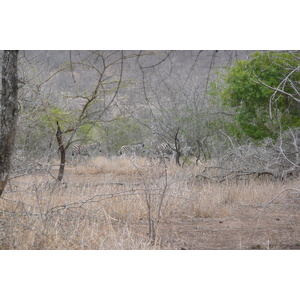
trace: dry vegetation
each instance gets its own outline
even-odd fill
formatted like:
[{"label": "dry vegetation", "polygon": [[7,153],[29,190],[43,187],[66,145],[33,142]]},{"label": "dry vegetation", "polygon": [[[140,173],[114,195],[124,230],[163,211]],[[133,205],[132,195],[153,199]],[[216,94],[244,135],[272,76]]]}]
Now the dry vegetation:
[{"label": "dry vegetation", "polygon": [[33,174],[16,177],[11,179],[4,195],[0,200],[0,249],[239,249],[298,248],[300,240],[299,215],[299,190],[290,188],[299,185],[299,180],[285,183],[263,179],[253,179],[218,183],[205,180],[197,175],[204,171],[205,165],[177,167],[169,162],[166,166],[155,161],[151,162],[144,158],[137,158],[133,160],[118,158],[111,159],[100,157],[74,165],[66,166],[64,182],[57,184],[52,176],[56,176],[58,167],[52,166],[51,173],[45,174],[37,171]]}]

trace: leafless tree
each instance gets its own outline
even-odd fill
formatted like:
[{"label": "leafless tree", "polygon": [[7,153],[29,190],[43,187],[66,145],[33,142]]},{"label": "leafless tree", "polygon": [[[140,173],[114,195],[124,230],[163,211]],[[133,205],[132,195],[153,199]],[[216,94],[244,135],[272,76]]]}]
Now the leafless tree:
[{"label": "leafless tree", "polygon": [[[145,60],[145,57],[137,57],[138,65],[141,79],[138,96],[143,109],[144,114],[141,118],[141,109],[135,113],[133,109],[128,106],[126,111],[133,112],[131,115],[150,129],[153,133],[150,144],[154,145],[153,149],[158,145],[165,142],[173,146],[176,164],[181,165],[180,159],[183,155],[183,149],[188,145],[193,151],[198,162],[201,158],[208,159],[210,155],[208,147],[209,143],[209,139],[212,135],[210,124],[218,116],[208,101],[207,95],[209,88],[209,82],[214,76],[216,70],[221,62],[217,51],[162,51],[156,53],[157,57],[152,57],[153,61]],[[231,62],[232,56],[227,57],[227,64]]]}]

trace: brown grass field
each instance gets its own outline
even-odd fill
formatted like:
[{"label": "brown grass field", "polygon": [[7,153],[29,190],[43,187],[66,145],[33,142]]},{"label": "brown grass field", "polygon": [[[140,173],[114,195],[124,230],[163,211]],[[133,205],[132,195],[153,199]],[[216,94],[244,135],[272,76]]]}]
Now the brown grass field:
[{"label": "brown grass field", "polygon": [[[144,158],[137,158],[133,161],[125,158],[110,159],[102,157],[98,157],[76,165],[66,165],[63,183],[55,183],[58,170],[58,166],[53,165],[48,173],[38,171],[33,175],[16,176],[11,178],[4,194],[0,200],[0,249],[55,249],[70,249],[74,250],[95,249],[166,249],[171,250],[192,249],[300,249],[300,187],[300,180],[289,181],[284,183],[267,179],[253,179],[218,183],[202,180],[196,177],[205,166],[189,166],[179,167],[169,163],[166,166],[155,161],[150,162]],[[149,236],[150,225],[153,231]]]}]

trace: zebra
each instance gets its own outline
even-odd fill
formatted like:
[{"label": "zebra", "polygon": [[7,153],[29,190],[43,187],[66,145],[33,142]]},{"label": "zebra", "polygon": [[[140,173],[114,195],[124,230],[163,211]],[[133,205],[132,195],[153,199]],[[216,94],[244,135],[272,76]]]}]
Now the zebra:
[{"label": "zebra", "polygon": [[162,159],[167,159],[171,162],[173,162],[176,157],[176,164],[180,165],[179,159],[181,155],[185,157],[192,155],[192,148],[186,145],[179,144],[176,149],[175,144],[169,144],[171,143],[164,142],[157,146],[157,150],[159,154],[160,162],[160,163],[164,160]]},{"label": "zebra", "polygon": [[173,150],[173,148],[176,148],[174,147],[171,147],[174,146],[174,145],[171,146],[169,143],[164,142],[157,146],[158,151],[162,154],[168,154],[168,155],[172,154]]},{"label": "zebra", "polygon": [[79,144],[75,144],[72,148],[72,159],[79,157],[89,157],[96,156],[97,154],[102,152],[101,143],[99,142],[95,142],[97,143],[86,144],[88,145]]},{"label": "zebra", "polygon": [[175,145],[165,142],[160,144],[157,147],[158,155],[159,153],[160,162],[165,158],[170,159],[168,160],[173,161],[174,158],[176,154],[175,147]]},{"label": "zebra", "polygon": [[119,153],[122,157],[131,156],[135,157],[136,156],[139,154],[144,154],[145,152],[144,144],[142,143],[137,143],[139,144],[125,145],[124,145],[120,148]]},{"label": "zebra", "polygon": [[195,153],[194,152],[192,148],[192,147],[186,145],[186,146],[183,147],[181,153],[182,151],[182,155],[186,157],[191,156]]}]

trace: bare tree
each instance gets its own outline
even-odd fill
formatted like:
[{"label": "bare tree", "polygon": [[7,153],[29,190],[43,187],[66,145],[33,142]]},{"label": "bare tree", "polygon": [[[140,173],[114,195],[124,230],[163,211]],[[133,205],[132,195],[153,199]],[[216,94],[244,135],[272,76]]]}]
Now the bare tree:
[{"label": "bare tree", "polygon": [[2,66],[2,81],[1,106],[1,118],[0,141],[0,197],[3,192],[7,182],[10,170],[11,157],[13,150],[15,138],[18,113],[17,92],[18,94],[18,81],[17,68],[18,50],[10,50],[8,51],[4,51],[3,55]]},{"label": "bare tree", "polygon": [[[167,143],[170,147],[174,154],[176,164],[181,165],[180,158],[184,156],[184,150],[188,146],[193,149],[198,162],[200,158],[200,152],[205,153],[204,157],[208,156],[206,149],[206,141],[209,134],[208,126],[212,116],[209,112],[210,108],[206,98],[209,80],[213,75],[213,71],[215,56],[214,52],[187,52],[174,52],[158,53],[158,61],[151,64],[145,62],[140,57],[138,60],[139,69],[141,74],[140,98],[143,102],[146,118],[144,116],[142,122],[149,128],[151,128],[153,135],[151,144],[158,145],[162,143]],[[207,66],[207,55],[212,55],[214,55]],[[136,115],[135,118],[141,120],[140,115]]]}]

